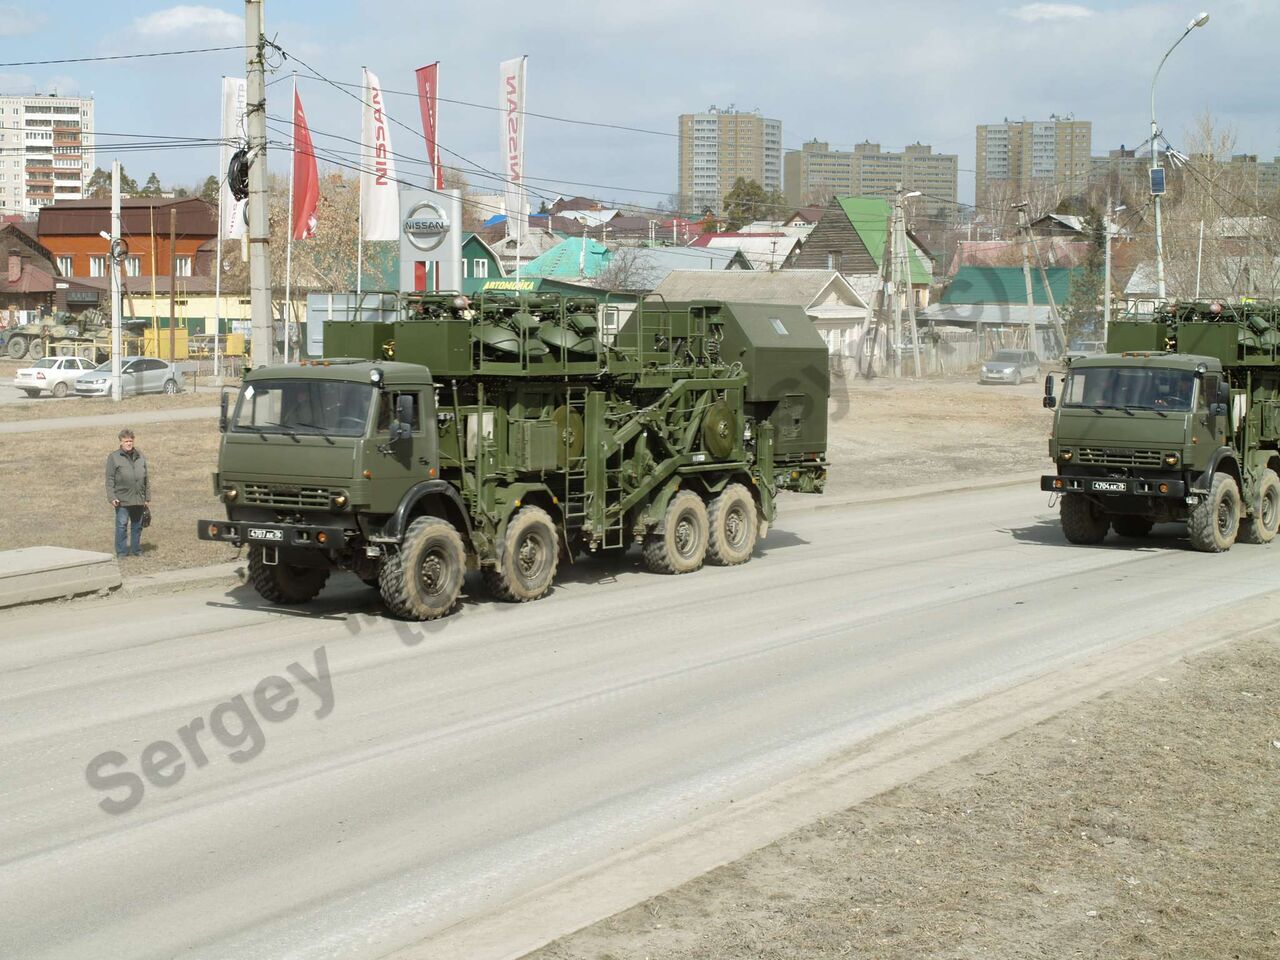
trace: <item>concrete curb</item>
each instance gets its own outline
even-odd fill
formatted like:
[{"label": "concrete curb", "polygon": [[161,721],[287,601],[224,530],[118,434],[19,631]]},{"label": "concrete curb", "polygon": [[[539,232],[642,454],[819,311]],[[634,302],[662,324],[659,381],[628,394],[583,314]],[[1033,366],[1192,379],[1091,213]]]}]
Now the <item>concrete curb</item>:
[{"label": "concrete curb", "polygon": [[247,582],[247,560],[237,560],[219,564],[124,578],[120,588],[112,595],[131,598],[161,595],[195,589],[225,586],[228,590]]}]

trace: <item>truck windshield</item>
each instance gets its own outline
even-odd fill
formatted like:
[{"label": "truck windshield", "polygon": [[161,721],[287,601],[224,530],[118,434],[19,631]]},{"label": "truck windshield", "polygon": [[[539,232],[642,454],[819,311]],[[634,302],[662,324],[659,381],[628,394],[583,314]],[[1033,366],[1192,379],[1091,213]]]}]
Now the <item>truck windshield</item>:
[{"label": "truck windshield", "polygon": [[354,437],[364,435],[374,388],[371,384],[324,380],[288,380],[256,381],[245,385],[240,394],[230,429],[234,432],[301,434]]},{"label": "truck windshield", "polygon": [[1194,374],[1187,370],[1145,367],[1101,366],[1072,369],[1067,376],[1062,406],[1125,409],[1141,409],[1174,412],[1185,412],[1191,409],[1195,381]]}]

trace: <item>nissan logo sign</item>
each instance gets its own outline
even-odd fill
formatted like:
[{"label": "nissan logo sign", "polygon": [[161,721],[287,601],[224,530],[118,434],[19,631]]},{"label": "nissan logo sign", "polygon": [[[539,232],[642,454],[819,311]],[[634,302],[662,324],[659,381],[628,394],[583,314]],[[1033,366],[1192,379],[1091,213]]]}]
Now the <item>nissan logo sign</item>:
[{"label": "nissan logo sign", "polygon": [[426,252],[434,250],[442,244],[449,231],[450,226],[447,216],[441,208],[429,201],[421,201],[411,208],[403,223],[403,231],[410,244],[419,250]]}]

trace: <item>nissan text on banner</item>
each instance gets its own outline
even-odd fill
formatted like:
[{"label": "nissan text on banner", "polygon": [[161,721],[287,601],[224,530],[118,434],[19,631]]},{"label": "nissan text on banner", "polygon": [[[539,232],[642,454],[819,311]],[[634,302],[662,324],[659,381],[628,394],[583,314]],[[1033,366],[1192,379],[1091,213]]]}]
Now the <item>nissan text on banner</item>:
[{"label": "nissan text on banner", "polygon": [[219,162],[221,235],[223,239],[238,239],[243,233],[243,217],[242,204],[232,196],[227,174],[232,155],[247,142],[247,82],[244,78],[222,77],[221,118]]},{"label": "nissan text on banner", "polygon": [[399,239],[400,223],[398,187],[389,129],[380,82],[374,74],[366,69],[365,74],[363,118],[362,130],[360,203],[363,240],[369,241],[393,241]]},{"label": "nissan text on banner", "polygon": [[501,62],[500,70],[500,114],[502,126],[501,153],[504,165],[506,219],[506,234],[510,237],[527,233],[527,214],[523,176],[524,104],[527,56]]}]

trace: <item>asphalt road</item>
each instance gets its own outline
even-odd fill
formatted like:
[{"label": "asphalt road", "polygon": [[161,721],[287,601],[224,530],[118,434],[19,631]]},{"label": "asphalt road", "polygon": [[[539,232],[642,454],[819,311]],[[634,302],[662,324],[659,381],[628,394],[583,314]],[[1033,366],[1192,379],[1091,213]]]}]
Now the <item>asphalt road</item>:
[{"label": "asphalt road", "polygon": [[[100,600],[27,609],[5,616],[0,660],[0,957],[294,958],[383,956],[822,764],[889,726],[1090,657],[1117,657],[1129,644],[1209,611],[1269,592],[1280,574],[1280,548],[1238,547],[1221,557],[1194,554],[1172,525],[1142,546],[1067,547],[1039,491],[1005,488],[875,505],[795,512],[781,520],[750,565],[673,578],[648,575],[632,561],[580,563],[544,601],[520,607],[479,600],[431,629],[382,621],[371,591],[349,580],[305,613],[273,611],[243,592],[199,591],[144,600]],[[123,755],[97,771],[126,778],[110,789],[93,789],[85,768],[109,750]],[[109,815],[101,802],[131,808]]]}]

